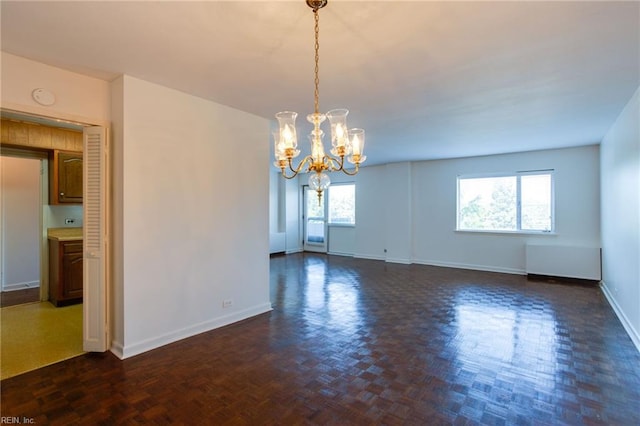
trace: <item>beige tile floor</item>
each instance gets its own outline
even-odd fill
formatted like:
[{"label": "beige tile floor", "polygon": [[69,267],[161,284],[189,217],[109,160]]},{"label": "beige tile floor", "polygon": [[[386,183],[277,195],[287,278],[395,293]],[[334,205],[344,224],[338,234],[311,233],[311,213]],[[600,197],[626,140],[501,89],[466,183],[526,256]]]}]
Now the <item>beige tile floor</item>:
[{"label": "beige tile floor", "polygon": [[56,308],[50,302],[38,302],[7,307],[0,309],[1,336],[0,345],[0,380],[11,377],[82,354],[82,304]]}]

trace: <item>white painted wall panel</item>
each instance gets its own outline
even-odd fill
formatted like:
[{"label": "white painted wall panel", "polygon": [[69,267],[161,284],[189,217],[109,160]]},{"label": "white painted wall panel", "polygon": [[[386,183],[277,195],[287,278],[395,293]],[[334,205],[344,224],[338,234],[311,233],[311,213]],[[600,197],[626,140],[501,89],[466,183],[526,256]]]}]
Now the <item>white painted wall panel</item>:
[{"label": "white painted wall panel", "polygon": [[384,206],[385,199],[380,189],[385,187],[384,181],[386,172],[386,166],[363,167],[356,177],[356,218],[355,241],[355,257],[374,259],[385,259],[386,235],[386,214]]},{"label": "white painted wall panel", "polygon": [[[267,120],[148,82],[126,76],[123,80],[122,139],[114,142],[121,144],[122,175],[114,178],[123,182],[121,229],[115,231],[122,234],[122,297],[124,309],[122,356],[127,357],[179,339],[270,310],[268,262],[269,244],[269,124]],[[243,162],[228,161],[242,151]],[[233,300],[232,308],[223,308],[223,300]]]},{"label": "white painted wall panel", "polygon": [[600,281],[601,277],[600,247],[585,247],[533,244],[526,244],[526,270],[527,274],[533,274],[593,280]]},{"label": "white painted wall panel", "polygon": [[328,254],[349,255],[353,255],[355,248],[355,227],[347,226],[334,226],[328,225]]},{"label": "white painted wall panel", "polygon": [[[599,151],[597,146],[584,147],[482,157],[420,162],[413,164],[413,201],[414,261],[419,263],[512,273],[525,273],[525,244],[532,243],[600,247],[599,180]],[[456,177],[463,174],[507,172],[546,169],[555,169],[556,235],[510,234],[456,232]]]},{"label": "white painted wall panel", "polygon": [[[2,96],[1,100],[3,108],[43,115],[48,117],[63,118],[93,124],[108,125],[110,113],[110,87],[108,82],[57,68],[1,51]],[[44,107],[36,103],[31,97],[31,92],[37,88],[45,88],[56,94],[56,103],[51,106]]]},{"label": "white painted wall panel", "polygon": [[0,202],[1,218],[0,239],[2,246],[2,250],[0,275],[2,279],[2,291],[23,289],[40,286],[40,160],[2,156],[0,160]]},{"label": "white painted wall panel", "polygon": [[293,253],[302,251],[302,236],[300,216],[301,214],[301,198],[300,194],[299,178],[290,179],[285,181],[285,203],[286,207],[285,220],[286,244],[286,253]]},{"label": "white painted wall panel", "polygon": [[410,264],[412,260],[412,199],[411,162],[386,164],[384,191],[380,194],[384,200],[381,206],[385,212],[385,242],[386,254],[385,259],[389,262]]},{"label": "white painted wall panel", "polygon": [[603,140],[601,146],[601,171],[602,211],[603,287],[607,296],[635,344],[640,351],[640,121],[640,87],[629,102]]},{"label": "white painted wall panel", "polygon": [[275,233],[270,233],[269,240],[270,253],[281,253],[286,251],[286,233],[282,232]]}]

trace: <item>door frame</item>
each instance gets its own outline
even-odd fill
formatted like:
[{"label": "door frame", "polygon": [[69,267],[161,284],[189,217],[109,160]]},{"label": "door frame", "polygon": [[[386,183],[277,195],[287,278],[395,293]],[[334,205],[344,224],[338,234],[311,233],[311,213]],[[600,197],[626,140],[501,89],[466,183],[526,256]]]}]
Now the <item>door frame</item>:
[{"label": "door frame", "polygon": [[[303,202],[302,209],[302,224],[303,246],[303,251],[326,253],[328,252],[328,222],[327,218],[328,212],[328,207],[326,198],[327,192],[322,193],[323,217],[308,217],[307,210],[308,201],[316,202],[317,198],[317,195],[315,191],[309,188],[309,185],[302,185],[302,198]],[[324,238],[322,243],[313,242],[309,242],[307,237],[309,220],[324,220],[323,228]]]},{"label": "door frame", "polygon": [[[87,349],[87,344],[85,332],[87,325],[88,312],[95,310],[100,310],[100,307],[93,307],[83,300],[83,349],[90,351],[105,351],[111,349],[111,331],[109,326],[111,319],[112,308],[109,296],[111,266],[108,254],[110,250],[108,246],[105,250],[105,278],[103,287],[92,303],[99,303],[103,307],[104,321],[104,347],[98,347],[94,344]],[[65,127],[55,123],[70,123],[84,128],[89,127],[101,127],[108,130],[110,124],[101,120],[78,120],[66,117],[64,113],[55,113],[50,116],[18,109],[0,108],[0,110],[28,121],[44,124],[53,127]],[[110,155],[109,132],[107,131],[105,142],[106,162],[103,166],[107,172],[104,176],[105,194],[106,199],[100,211],[101,218],[108,224],[110,219],[109,213],[111,184],[109,176],[110,164]],[[48,297],[48,243],[43,221],[41,220],[41,230],[43,237],[41,256],[41,277],[45,277],[46,289],[44,291],[41,280],[41,299],[45,295],[45,301]],[[46,176],[42,174],[41,181],[46,183],[42,187],[42,203],[48,203],[48,181]],[[106,226],[104,238],[107,245],[111,239],[111,226]],[[41,173],[47,172],[48,163],[43,162],[45,170]],[[83,130],[83,150],[85,149],[84,134]],[[83,174],[87,168],[83,163]],[[86,230],[83,221],[83,235]],[[83,197],[87,190],[83,187]],[[10,148],[2,147],[3,151]]]}]

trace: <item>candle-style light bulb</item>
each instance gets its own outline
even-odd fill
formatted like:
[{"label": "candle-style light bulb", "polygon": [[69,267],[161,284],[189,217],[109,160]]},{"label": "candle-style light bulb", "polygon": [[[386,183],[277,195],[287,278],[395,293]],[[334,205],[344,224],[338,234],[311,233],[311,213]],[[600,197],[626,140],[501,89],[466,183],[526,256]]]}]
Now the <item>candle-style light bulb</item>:
[{"label": "candle-style light bulb", "polygon": [[282,134],[285,148],[292,148],[293,146],[293,133],[291,129],[290,125],[286,124],[284,127]]}]

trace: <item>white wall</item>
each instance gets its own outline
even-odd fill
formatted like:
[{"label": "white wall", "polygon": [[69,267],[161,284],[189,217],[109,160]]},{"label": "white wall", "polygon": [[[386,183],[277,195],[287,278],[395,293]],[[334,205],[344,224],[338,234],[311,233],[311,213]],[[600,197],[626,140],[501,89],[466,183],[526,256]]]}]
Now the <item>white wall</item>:
[{"label": "white wall", "polygon": [[40,177],[41,161],[37,159],[18,158],[3,156],[0,159],[0,207],[1,213],[0,242],[2,249],[0,276],[2,277],[1,286],[3,291],[36,287],[40,286]]},{"label": "white wall", "polygon": [[[71,205],[67,206],[63,205],[45,205],[44,208],[45,212],[44,213],[46,220],[46,227],[51,228],[74,227],[83,227],[83,205]],[[73,219],[76,221],[72,224],[66,224],[65,219]]]},{"label": "white wall", "polygon": [[[269,122],[264,119],[199,98],[124,75],[114,86],[114,99],[122,100],[122,107],[114,106],[115,159],[122,167],[114,170],[115,188],[122,188],[122,199],[113,204],[116,209],[115,234],[122,236],[116,247],[115,262],[123,264],[116,286],[121,293],[124,321],[114,338],[114,349],[119,356],[128,357],[173,341],[180,339],[270,310],[268,273],[269,197]],[[223,309],[223,300],[233,300],[233,307]],[[240,153],[244,156],[241,162],[230,161]]]},{"label": "white wall", "polygon": [[[3,108],[97,125],[108,125],[110,110],[109,98],[110,94],[109,82],[74,73],[7,53],[1,51],[1,83],[2,93],[1,104]],[[44,88],[53,92],[56,96],[56,103],[48,107],[37,104],[31,97],[31,92],[37,88]]]},{"label": "white wall", "polygon": [[293,253],[302,251],[302,239],[300,215],[301,203],[301,195],[299,183],[299,178],[290,179],[285,181],[285,221],[286,243],[286,253]]},{"label": "white wall", "polygon": [[385,201],[386,194],[381,190],[385,187],[386,166],[362,167],[356,177],[356,219],[354,257],[373,259],[385,259],[386,240],[387,232]]},{"label": "white wall", "polygon": [[[356,188],[356,229],[329,229],[329,251],[358,257],[406,263],[417,263],[521,274],[525,273],[525,245],[530,242],[560,245],[574,245],[600,248],[599,183],[599,147],[594,145],[583,147],[469,158],[402,163],[365,167],[355,176]],[[555,169],[556,235],[549,235],[472,233],[456,232],[456,177],[461,174],[507,172],[541,169]],[[332,182],[344,181],[340,174],[331,174]],[[294,214],[287,206],[288,218]],[[295,229],[293,224],[286,229]]]},{"label": "white wall", "polygon": [[640,351],[640,126],[639,122],[640,112],[640,87],[631,99],[601,143],[601,188],[602,198],[601,209],[603,278],[602,283],[604,292],[636,346]]},{"label": "white wall", "polygon": [[[457,159],[420,162],[413,164],[413,206],[414,262],[435,265],[513,273],[525,273],[525,245],[529,242],[549,244],[600,247],[599,182],[599,150],[597,145],[583,147]],[[463,174],[509,172],[542,169],[555,169],[555,203],[556,235],[496,234],[456,232],[456,177]]]},{"label": "white wall", "polygon": [[385,225],[386,233],[385,237],[386,261],[391,262],[408,264],[412,262],[413,239],[412,226],[413,203],[412,184],[412,163],[405,162],[386,165],[385,176],[384,196],[384,201],[381,206],[385,211]]},{"label": "white wall", "polygon": [[327,252],[330,254],[352,256],[355,250],[355,226],[343,225],[334,225],[328,224],[328,243]]},{"label": "white wall", "polygon": [[111,351],[121,357],[123,356],[125,315],[124,292],[124,269],[123,258],[125,229],[123,215],[125,209],[124,202],[124,109],[124,75],[111,82],[111,133],[110,137],[111,147],[111,178],[110,182],[111,188],[111,214],[108,225],[111,231],[110,236],[111,279],[109,283],[110,311],[110,339]]},{"label": "white wall", "polygon": [[285,231],[286,225],[286,213],[285,209],[286,203],[285,180],[277,171],[271,170],[269,174],[269,233],[270,253],[280,253],[286,251],[286,235]]}]

